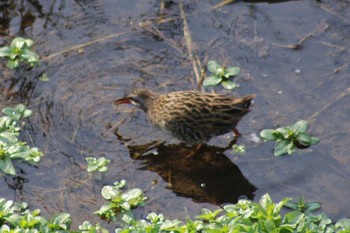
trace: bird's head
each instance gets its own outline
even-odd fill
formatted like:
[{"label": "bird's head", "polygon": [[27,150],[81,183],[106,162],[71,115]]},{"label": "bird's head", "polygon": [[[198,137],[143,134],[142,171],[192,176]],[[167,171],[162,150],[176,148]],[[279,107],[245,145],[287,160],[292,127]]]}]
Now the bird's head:
[{"label": "bird's head", "polygon": [[116,105],[125,104],[131,104],[141,109],[146,112],[148,111],[148,106],[150,105],[150,101],[156,96],[156,93],[150,91],[145,89],[137,89],[133,91],[125,97],[114,101],[115,106]]}]

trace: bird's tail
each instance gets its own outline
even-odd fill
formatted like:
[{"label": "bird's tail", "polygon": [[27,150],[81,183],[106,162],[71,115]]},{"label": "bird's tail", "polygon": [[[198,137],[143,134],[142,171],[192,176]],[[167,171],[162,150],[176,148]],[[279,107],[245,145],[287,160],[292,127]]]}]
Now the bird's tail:
[{"label": "bird's tail", "polygon": [[242,103],[242,107],[248,109],[250,107],[251,103],[251,102],[253,99],[254,97],[255,99],[256,94],[252,94],[248,95],[242,98],[240,102]]}]

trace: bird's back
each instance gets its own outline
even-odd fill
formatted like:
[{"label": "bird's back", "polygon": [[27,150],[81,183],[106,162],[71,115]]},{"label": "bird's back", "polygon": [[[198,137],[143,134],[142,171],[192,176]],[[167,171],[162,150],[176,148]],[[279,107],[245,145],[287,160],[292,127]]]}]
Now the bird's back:
[{"label": "bird's back", "polygon": [[255,96],[254,94],[246,96],[242,98],[235,98],[231,96],[213,94],[194,91],[179,91],[181,92],[176,92],[160,95],[154,103],[154,107],[149,110],[148,114],[153,124],[169,131],[177,138],[189,144],[193,144],[202,143],[207,141],[214,136],[224,134],[234,129],[241,118],[249,112],[249,108],[251,101]]}]

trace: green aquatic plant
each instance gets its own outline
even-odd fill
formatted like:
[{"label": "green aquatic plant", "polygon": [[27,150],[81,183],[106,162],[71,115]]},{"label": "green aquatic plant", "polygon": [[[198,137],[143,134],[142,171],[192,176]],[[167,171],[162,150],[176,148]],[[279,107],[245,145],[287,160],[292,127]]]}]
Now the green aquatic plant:
[{"label": "green aquatic plant", "polygon": [[92,157],[87,157],[86,160],[88,165],[87,170],[87,171],[91,173],[92,172],[97,172],[95,171],[102,172],[107,172],[108,170],[108,169],[107,165],[111,162],[110,160],[105,158],[105,157],[96,158]]},{"label": "green aquatic plant", "polygon": [[239,87],[237,86],[239,85],[232,81],[230,81],[230,78],[239,74],[240,72],[240,68],[238,67],[227,67],[219,65],[216,61],[210,60],[212,61],[209,61],[207,66],[209,71],[213,74],[206,77],[203,82],[203,86],[215,86],[221,83],[222,86],[226,89],[233,89]]},{"label": "green aquatic plant", "polygon": [[311,213],[321,208],[321,207],[320,203],[316,202],[305,202],[304,198],[302,195],[297,202],[290,201],[285,204],[285,207],[289,208],[295,211],[299,211],[302,213]]},{"label": "green aquatic plant", "polygon": [[242,154],[246,153],[246,149],[245,145],[238,145],[236,144],[232,146],[233,150],[232,152],[235,154]]},{"label": "green aquatic plant", "polygon": [[[100,215],[108,220],[118,223],[117,228],[112,232],[119,233],[151,233],[161,232],[165,233],[226,232],[250,232],[269,233],[273,232],[294,233],[298,232],[337,233],[346,233],[350,232],[350,219],[345,218],[341,219],[334,223],[323,213],[315,214],[315,211],[319,209],[320,205],[314,202],[305,202],[302,196],[297,202],[293,202],[291,198],[285,198],[278,202],[273,202],[270,196],[266,194],[261,197],[259,202],[241,199],[235,204],[228,204],[224,205],[220,208],[212,210],[203,208],[199,215],[193,219],[186,217],[184,222],[177,219],[172,220],[166,218],[163,214],[159,214],[152,212],[147,214],[145,218],[136,218],[131,211],[131,207],[138,207],[145,199],[138,189],[131,189],[124,192],[120,190],[125,186],[125,181],[120,181],[102,191],[102,195],[108,200],[106,204],[102,206],[100,211],[104,213],[113,212],[114,216],[110,218],[105,215]],[[72,221],[68,213],[59,213],[48,219],[40,215],[40,210],[29,211],[27,203],[17,203],[0,197],[0,232],[9,233],[37,233],[41,232],[78,233],[107,233],[110,232],[97,223],[93,225],[89,221],[85,221],[79,226],[79,230],[71,230],[70,228]],[[287,207],[292,210],[281,210]]]},{"label": "green aquatic plant", "polygon": [[40,159],[43,155],[43,153],[39,151],[39,149],[35,147],[29,147],[25,142],[19,141],[20,132],[21,128],[19,125],[19,121],[31,115],[32,111],[26,108],[22,103],[13,108],[7,107],[1,110],[5,116],[0,116],[0,171],[8,174],[15,175],[16,173],[12,160],[21,159],[29,163],[36,164],[40,161]]},{"label": "green aquatic plant", "polygon": [[284,154],[291,154],[295,152],[296,148],[306,148],[312,145],[318,144],[320,141],[319,137],[312,136],[306,132],[309,124],[305,120],[301,120],[290,126],[281,127],[274,129],[265,129],[260,132],[260,136],[262,137],[264,141],[276,141],[274,152],[274,156],[280,156]]},{"label": "green aquatic plant", "polygon": [[17,37],[12,40],[10,47],[5,46],[0,48],[0,57],[7,59],[7,65],[10,69],[14,69],[18,67],[21,61],[28,64],[33,67],[33,66],[37,65],[40,59],[40,57],[34,52],[32,50],[34,43],[31,39],[26,39],[21,37]]},{"label": "green aquatic plant", "polygon": [[125,180],[121,180],[120,182],[115,182],[114,185],[108,185],[103,187],[101,193],[106,202],[99,210],[94,213],[101,217],[109,220],[110,221],[118,221],[123,222],[129,224],[134,220],[134,216],[131,209],[143,204],[147,197],[144,195],[142,190],[138,188],[135,188],[124,191],[122,190],[126,184]]},{"label": "green aquatic plant", "polygon": [[9,233],[25,233],[54,232],[69,232],[71,222],[70,215],[66,213],[60,213],[54,216],[49,220],[41,216],[39,208],[33,211],[28,210],[28,204],[24,202],[22,203],[14,203],[13,201],[0,198],[0,232]]}]

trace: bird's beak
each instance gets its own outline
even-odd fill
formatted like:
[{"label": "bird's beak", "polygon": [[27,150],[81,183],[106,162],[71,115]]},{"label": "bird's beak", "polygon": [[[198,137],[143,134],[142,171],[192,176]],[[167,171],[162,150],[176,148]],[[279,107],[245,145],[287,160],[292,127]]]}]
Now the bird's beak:
[{"label": "bird's beak", "polygon": [[131,104],[131,102],[129,98],[125,97],[126,98],[123,98],[116,100],[112,103],[114,103],[114,105],[127,104]]}]

